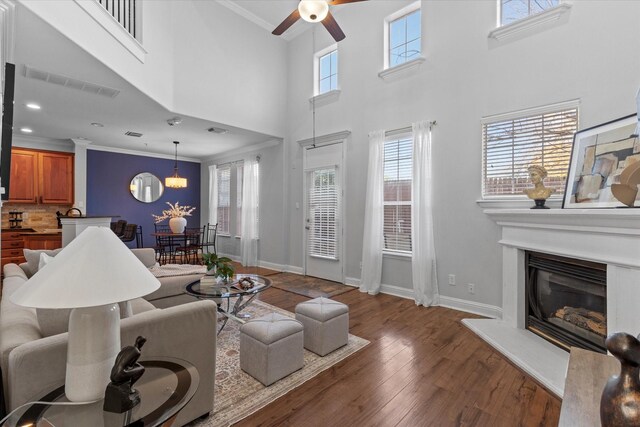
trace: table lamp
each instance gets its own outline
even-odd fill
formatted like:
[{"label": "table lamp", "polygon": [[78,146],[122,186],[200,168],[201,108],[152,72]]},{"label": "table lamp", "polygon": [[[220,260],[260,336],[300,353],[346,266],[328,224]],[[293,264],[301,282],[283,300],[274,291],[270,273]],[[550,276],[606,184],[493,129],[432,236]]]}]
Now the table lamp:
[{"label": "table lamp", "polygon": [[9,299],[17,305],[36,308],[57,309],[70,309],[65,388],[66,397],[73,402],[97,400],[103,397],[116,356],[120,349],[120,318],[118,302],[127,301],[146,295],[158,289],[161,284],[138,259],[110,229],[105,227],[88,227],[12,295]]}]

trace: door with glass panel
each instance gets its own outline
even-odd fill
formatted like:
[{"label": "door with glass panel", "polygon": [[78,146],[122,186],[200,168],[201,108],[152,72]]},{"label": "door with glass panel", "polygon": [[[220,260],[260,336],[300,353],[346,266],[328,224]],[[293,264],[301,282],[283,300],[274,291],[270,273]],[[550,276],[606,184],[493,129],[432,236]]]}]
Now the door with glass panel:
[{"label": "door with glass panel", "polygon": [[342,244],[342,143],[307,149],[305,155],[305,274],[308,275],[342,283],[343,279]]}]

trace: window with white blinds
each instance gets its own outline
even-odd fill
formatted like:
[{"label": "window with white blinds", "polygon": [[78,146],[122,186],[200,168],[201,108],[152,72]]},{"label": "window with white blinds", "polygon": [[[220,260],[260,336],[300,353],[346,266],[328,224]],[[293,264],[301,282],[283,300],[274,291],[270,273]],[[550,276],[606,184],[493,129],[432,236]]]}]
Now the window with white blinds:
[{"label": "window with white blinds", "polygon": [[308,254],[311,256],[338,260],[338,238],[337,234],[339,213],[339,189],[336,180],[336,167],[315,170],[309,173],[310,177],[308,196],[309,229],[308,238]]},{"label": "window with white blinds", "polygon": [[385,141],[384,150],[384,216],[383,221],[384,249],[388,251],[403,252],[412,252],[411,234],[412,220],[411,216],[412,198],[412,149],[413,141],[411,135],[405,135],[400,137],[391,138]]},{"label": "window with white blinds", "polygon": [[236,167],[236,205],[236,236],[241,236],[242,214],[243,181],[244,167],[244,162],[239,162]]},{"label": "window with white blinds", "polygon": [[546,168],[548,175],[544,182],[545,186],[556,190],[555,195],[563,195],[572,147],[573,137],[578,125],[578,110],[577,105],[555,111],[527,115],[522,117],[486,122],[482,125],[483,153],[483,197],[502,196],[524,196],[524,190],[532,186],[529,180],[528,165],[540,165]]},{"label": "window with white blinds", "polygon": [[231,181],[231,170],[230,165],[219,166],[217,170],[218,200],[217,216],[218,218],[218,227],[217,232],[222,235],[230,235],[230,219]]}]

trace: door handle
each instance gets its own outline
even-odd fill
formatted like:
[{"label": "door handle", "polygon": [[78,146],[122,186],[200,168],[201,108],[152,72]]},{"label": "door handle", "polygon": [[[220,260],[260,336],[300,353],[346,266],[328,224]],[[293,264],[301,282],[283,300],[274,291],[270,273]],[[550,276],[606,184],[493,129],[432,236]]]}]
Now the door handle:
[{"label": "door handle", "polygon": [[307,230],[310,230],[311,227],[309,226],[305,226],[306,231]]}]

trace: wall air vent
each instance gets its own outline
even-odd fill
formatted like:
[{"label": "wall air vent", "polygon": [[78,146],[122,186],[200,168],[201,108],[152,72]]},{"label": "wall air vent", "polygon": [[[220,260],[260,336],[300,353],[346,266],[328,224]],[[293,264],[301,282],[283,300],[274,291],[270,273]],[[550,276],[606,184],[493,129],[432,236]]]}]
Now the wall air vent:
[{"label": "wall air vent", "polygon": [[64,75],[56,74],[41,70],[25,65],[25,77],[61,86],[75,89],[92,94],[115,98],[120,92],[119,90],[69,77]]},{"label": "wall air vent", "polygon": [[140,133],[131,131],[127,131],[125,134],[125,135],[133,137],[140,137],[144,134]]},{"label": "wall air vent", "polygon": [[215,127],[207,128],[208,132],[219,134],[225,134],[229,132],[229,130],[223,128]]}]

